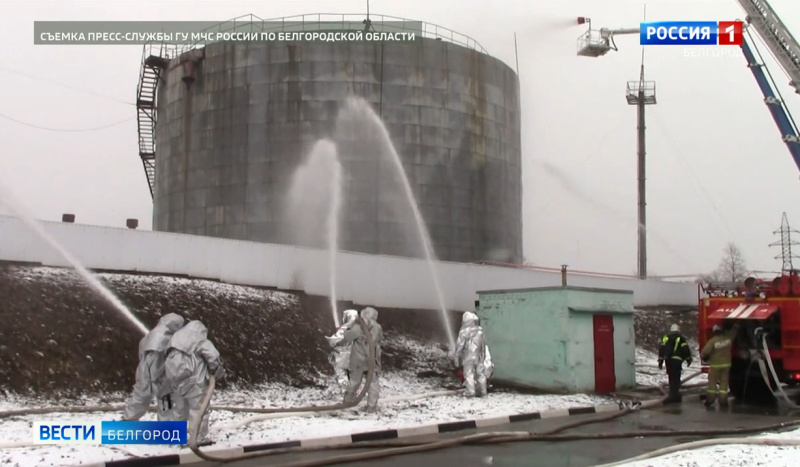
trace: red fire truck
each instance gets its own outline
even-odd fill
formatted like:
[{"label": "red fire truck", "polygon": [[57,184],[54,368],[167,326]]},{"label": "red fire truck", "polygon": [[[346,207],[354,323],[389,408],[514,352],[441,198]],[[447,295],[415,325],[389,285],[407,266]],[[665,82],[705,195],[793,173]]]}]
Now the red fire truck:
[{"label": "red fire truck", "polygon": [[776,381],[793,385],[800,383],[800,276],[794,271],[777,277],[771,281],[764,281],[750,277],[741,284],[699,284],[699,344],[701,349],[712,336],[712,327],[717,324],[728,330],[734,323],[739,323],[739,331],[735,339],[730,377],[730,391],[738,400],[747,397],[782,392]]}]

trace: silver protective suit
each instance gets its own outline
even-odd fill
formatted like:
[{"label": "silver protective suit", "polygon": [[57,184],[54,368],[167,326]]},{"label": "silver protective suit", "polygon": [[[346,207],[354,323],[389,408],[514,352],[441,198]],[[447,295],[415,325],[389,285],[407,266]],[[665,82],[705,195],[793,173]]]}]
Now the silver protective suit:
[{"label": "silver protective suit", "polygon": [[465,395],[471,397],[477,396],[481,397],[487,394],[487,374],[485,366],[485,346],[483,332],[478,323],[478,316],[471,312],[465,312],[462,316],[462,325],[456,342],[455,357],[455,363],[457,367],[461,367],[464,375]]},{"label": "silver protective suit", "polygon": [[139,360],[135,375],[135,382],[132,393],[126,404],[123,415],[123,420],[139,420],[148,410],[154,397],[158,407],[157,415],[158,420],[173,420],[175,415],[169,395],[170,391],[170,385],[165,383],[164,370],[165,354],[171,338],[184,324],[184,318],[174,313],[170,313],[161,317],[157,325],[144,337],[140,340],[138,352]]},{"label": "silver protective suit", "polygon": [[165,364],[166,376],[171,385],[177,419],[187,421],[189,431],[200,421],[200,425],[197,437],[198,444],[205,443],[208,432],[209,416],[208,411],[201,413],[201,407],[208,383],[209,374],[213,374],[218,380],[225,376],[219,352],[213,344],[207,338],[207,329],[202,322],[194,320],[190,322],[179,331],[175,333],[170,341]]},{"label": "silver protective suit", "polygon": [[[344,403],[349,403],[354,400],[360,386],[368,370],[368,350],[366,338],[360,325],[356,324],[345,332],[339,345],[345,345],[352,344],[349,362],[349,384],[344,396]],[[368,411],[376,411],[380,393],[381,351],[381,344],[383,337],[382,327],[377,323],[378,311],[368,306],[360,314],[372,337],[375,362],[375,369],[367,397],[368,401],[367,406]]]},{"label": "silver protective suit", "polygon": [[329,355],[329,361],[333,366],[335,375],[336,383],[342,391],[346,391],[349,383],[349,378],[348,373],[351,348],[352,344],[338,346],[344,337],[344,333],[355,325],[358,315],[358,311],[353,309],[348,309],[343,312],[343,324],[339,327],[334,335],[326,338],[333,348],[332,352]]}]

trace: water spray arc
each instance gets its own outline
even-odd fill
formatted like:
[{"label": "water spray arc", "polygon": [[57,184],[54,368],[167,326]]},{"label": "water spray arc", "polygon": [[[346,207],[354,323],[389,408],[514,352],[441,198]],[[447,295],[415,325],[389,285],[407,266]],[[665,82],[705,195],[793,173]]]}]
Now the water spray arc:
[{"label": "water spray arc", "polygon": [[371,125],[377,132],[376,136],[380,144],[390,156],[391,163],[401,181],[405,197],[413,213],[417,233],[422,244],[426,262],[430,272],[436,295],[440,313],[451,350],[455,348],[455,342],[447,309],[445,304],[442,290],[435,264],[436,257],[430,237],[399,155],[381,118],[367,101],[358,97],[349,97],[338,119],[349,118],[359,119]]},{"label": "water spray arc", "polygon": [[332,162],[331,180],[330,187],[330,206],[328,214],[326,227],[329,257],[329,275],[331,309],[336,329],[340,326],[339,317],[337,307],[336,281],[337,273],[337,257],[339,246],[339,230],[342,190],[342,169],[334,148],[334,158]]},{"label": "water spray arc", "polygon": [[29,214],[21,205],[4,187],[0,187],[0,200],[11,210],[13,214],[31,229],[37,235],[62,256],[94,290],[104,298],[127,320],[132,324],[143,334],[147,334],[149,331],[122,302],[73,256],[48,233],[44,230],[40,223]]},{"label": "water spray arc", "polygon": [[[593,207],[621,221],[626,222],[630,220],[628,216],[616,209],[600,201],[571,180],[567,174],[555,166],[547,162],[536,162],[541,166],[543,170],[549,174],[565,189],[572,195]],[[648,235],[656,240],[678,259],[691,269],[696,270],[698,266],[686,258],[663,237],[659,235],[642,224],[638,224],[639,228],[644,230]]]},{"label": "water spray arc", "polygon": [[[328,248],[329,296],[331,311],[336,328],[340,325],[337,307],[337,258],[340,245],[340,228],[343,199],[343,168],[340,158],[340,149],[333,140],[324,138],[315,143],[307,159],[295,172],[288,195],[287,221],[293,229],[291,241],[296,244],[318,248]],[[368,142],[374,142],[378,147],[369,150],[370,156],[376,153],[390,159],[391,166],[402,186],[403,206],[407,205],[412,213],[415,226],[414,234],[418,237],[430,273],[446,335],[451,348],[456,346],[435,262],[436,258],[430,237],[399,155],[382,120],[367,101],[361,98],[349,96],[336,118],[336,134],[344,139],[363,136],[350,134],[352,130],[347,124],[353,124],[362,130],[366,128]],[[324,228],[325,238],[321,238],[318,234]],[[325,220],[323,226],[320,222],[321,218]]]},{"label": "water spray arc", "polygon": [[336,304],[337,299],[336,288],[336,267],[339,244],[339,231],[342,189],[342,169],[339,160],[336,145],[332,140],[323,138],[315,142],[303,164],[298,167],[293,175],[289,191],[287,195],[286,216],[285,220],[290,230],[291,237],[289,241],[293,244],[316,248],[328,248],[329,296],[334,325],[338,328],[340,324]]}]

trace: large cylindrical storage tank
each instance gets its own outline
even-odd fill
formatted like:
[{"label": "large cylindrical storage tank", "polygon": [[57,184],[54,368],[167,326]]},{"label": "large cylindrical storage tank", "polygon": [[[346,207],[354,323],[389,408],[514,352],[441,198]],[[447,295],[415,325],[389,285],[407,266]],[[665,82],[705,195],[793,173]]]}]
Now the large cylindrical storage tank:
[{"label": "large cylindrical storage tank", "polygon": [[375,254],[417,255],[407,245],[417,241],[409,232],[409,217],[400,218],[384,210],[381,197],[400,195],[384,193],[394,170],[390,163],[351,141],[337,141],[337,117],[348,96],[362,96],[382,119],[400,158],[439,259],[466,263],[486,259],[520,262],[522,253],[520,121],[519,83],[515,72],[503,62],[477,50],[441,40],[419,37],[415,42],[213,43],[193,52],[193,65],[186,65],[189,55],[171,60],[159,87],[156,132],[157,143],[154,200],[154,230],[275,243],[293,243],[292,235],[286,235],[284,209],[292,177],[318,139],[331,138],[341,146],[344,192],[340,225],[340,249]]}]

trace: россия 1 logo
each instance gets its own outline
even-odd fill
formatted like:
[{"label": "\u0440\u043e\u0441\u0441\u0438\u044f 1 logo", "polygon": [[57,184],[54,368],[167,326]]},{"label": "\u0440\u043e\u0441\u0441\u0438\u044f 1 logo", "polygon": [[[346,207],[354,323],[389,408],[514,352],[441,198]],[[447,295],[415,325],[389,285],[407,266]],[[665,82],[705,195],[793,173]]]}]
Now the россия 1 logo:
[{"label": "\u0440\u043e\u0441\u0441\u0438\u044f 1 logo", "polygon": [[640,45],[743,45],[743,21],[671,21],[669,22],[654,22],[640,23]]}]

